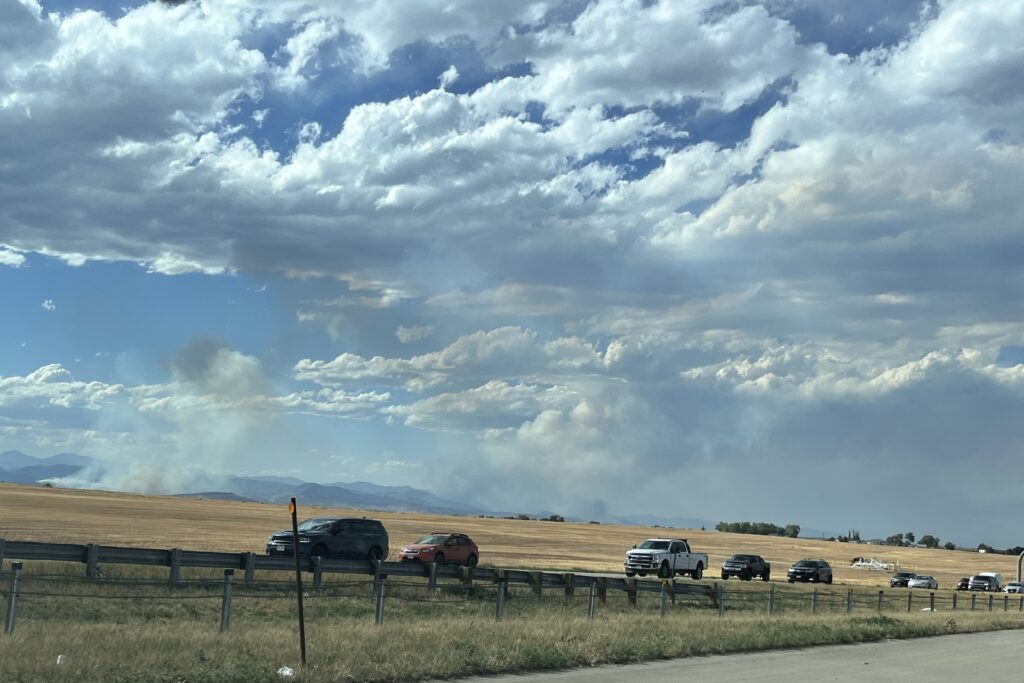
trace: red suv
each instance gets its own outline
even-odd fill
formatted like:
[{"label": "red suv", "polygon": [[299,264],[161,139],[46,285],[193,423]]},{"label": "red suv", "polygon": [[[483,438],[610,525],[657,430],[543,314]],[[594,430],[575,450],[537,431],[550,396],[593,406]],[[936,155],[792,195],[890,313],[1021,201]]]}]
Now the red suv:
[{"label": "red suv", "polygon": [[472,567],[477,564],[479,557],[479,548],[466,534],[443,532],[433,532],[421,538],[414,543],[401,548],[400,555],[400,561],[418,561],[428,563],[464,565]]}]

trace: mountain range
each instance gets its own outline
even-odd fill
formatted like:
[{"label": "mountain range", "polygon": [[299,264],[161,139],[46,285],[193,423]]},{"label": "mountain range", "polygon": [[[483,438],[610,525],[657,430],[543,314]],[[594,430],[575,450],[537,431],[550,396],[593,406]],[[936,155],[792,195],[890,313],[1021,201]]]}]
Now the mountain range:
[{"label": "mountain range", "polygon": [[[385,486],[363,481],[316,483],[290,477],[260,476],[226,476],[217,485],[217,489],[179,492],[173,495],[210,499],[281,503],[293,497],[308,505],[387,511],[419,512],[432,514],[512,516],[509,512],[496,511],[442,497],[428,490],[405,486]],[[0,453],[0,482],[62,486],[61,480],[87,471],[95,474],[103,471],[103,463],[86,456],[70,453],[63,453],[46,458],[38,458],[13,450]],[[716,523],[709,519],[685,517],[662,517],[640,514],[607,517],[597,520],[604,523],[662,527],[676,529],[714,529]],[[805,537],[826,537],[835,535],[820,530],[803,529],[801,535]],[[553,512],[534,512],[533,517],[549,517]],[[94,487],[102,489],[102,480],[97,480]]]}]

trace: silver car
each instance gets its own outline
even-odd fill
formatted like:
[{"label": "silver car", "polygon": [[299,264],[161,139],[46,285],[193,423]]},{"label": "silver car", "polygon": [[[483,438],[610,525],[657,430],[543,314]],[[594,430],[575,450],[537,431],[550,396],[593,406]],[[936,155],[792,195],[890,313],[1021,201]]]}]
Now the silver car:
[{"label": "silver car", "polygon": [[916,575],[908,581],[908,587],[912,589],[917,588],[931,589],[933,590],[938,589],[938,582],[934,577],[927,575]]},{"label": "silver car", "polygon": [[1004,592],[1009,593],[1024,593],[1024,583],[1018,582],[1008,582],[1004,588]]}]

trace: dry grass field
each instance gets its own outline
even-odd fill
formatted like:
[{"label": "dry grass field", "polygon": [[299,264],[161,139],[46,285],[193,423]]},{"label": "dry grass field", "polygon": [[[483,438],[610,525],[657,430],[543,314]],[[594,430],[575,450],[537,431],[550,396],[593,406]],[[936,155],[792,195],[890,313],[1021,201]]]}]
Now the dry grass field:
[{"label": "dry grass field", "polygon": [[[999,571],[1008,579],[1016,574],[1016,557],[969,552],[847,544],[809,539],[793,539],[693,530],[481,518],[304,507],[299,500],[301,517],[329,514],[363,515],[381,519],[390,533],[392,551],[432,530],[458,530],[469,534],[481,547],[481,563],[492,566],[620,572],[624,551],[645,537],[668,536],[688,538],[695,550],[709,553],[711,569],[706,578],[714,579],[722,561],[733,552],[760,553],[773,563],[774,580],[784,579],[784,569],[802,557],[821,557],[833,564],[836,584],[887,586],[888,574],[849,568],[854,556],[872,556],[908,569],[934,575],[944,589],[961,577],[982,571]],[[290,525],[286,506],[261,504],[0,484],[0,539],[206,550],[262,552],[268,533]]]}]

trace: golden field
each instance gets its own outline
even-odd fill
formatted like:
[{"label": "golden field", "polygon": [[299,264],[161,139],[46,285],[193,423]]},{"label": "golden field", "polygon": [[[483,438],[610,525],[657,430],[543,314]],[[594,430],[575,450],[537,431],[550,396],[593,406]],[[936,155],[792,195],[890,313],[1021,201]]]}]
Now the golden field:
[{"label": "golden field", "polygon": [[[850,568],[854,556],[877,557],[906,569],[936,576],[942,588],[951,587],[958,578],[983,571],[1000,571],[1007,581],[1016,576],[1016,557],[968,552],[849,544],[801,538],[793,539],[695,530],[517,520],[305,507],[299,502],[301,518],[325,514],[367,516],[382,520],[389,532],[392,552],[429,531],[456,530],[469,534],[481,547],[481,564],[504,567],[620,572],[624,551],[646,537],[687,537],[695,550],[708,553],[711,567],[705,578],[714,579],[723,559],[736,552],[760,554],[773,563],[773,580],[784,580],[786,567],[802,557],[826,558],[833,566],[836,584],[887,586],[888,574]],[[238,552],[262,552],[268,533],[291,525],[285,505],[224,501],[0,484],[0,539],[17,540]]]}]

